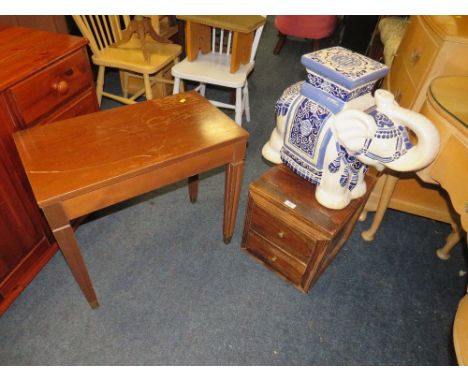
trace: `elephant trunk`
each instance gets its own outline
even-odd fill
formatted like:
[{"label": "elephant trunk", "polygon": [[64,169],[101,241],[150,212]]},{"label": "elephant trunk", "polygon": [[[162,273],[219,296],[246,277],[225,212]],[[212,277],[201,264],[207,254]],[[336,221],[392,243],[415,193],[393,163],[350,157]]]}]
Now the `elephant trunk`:
[{"label": "elephant trunk", "polygon": [[431,121],[419,113],[399,107],[395,102],[392,94],[379,89],[376,93],[376,98],[377,108],[396,122],[410,129],[416,136],[418,141],[417,144],[407,151],[407,153],[394,161],[386,164],[388,168],[399,172],[420,170],[430,164],[435,158],[439,150],[440,140],[437,128],[433,125]]}]

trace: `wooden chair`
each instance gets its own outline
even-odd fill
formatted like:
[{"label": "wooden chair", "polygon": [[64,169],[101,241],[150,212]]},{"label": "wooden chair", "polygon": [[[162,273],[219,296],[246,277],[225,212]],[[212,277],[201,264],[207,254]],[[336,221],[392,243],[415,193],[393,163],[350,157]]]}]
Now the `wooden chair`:
[{"label": "wooden chair", "polygon": [[233,32],[228,30],[213,27],[211,34],[211,51],[205,54],[201,54],[193,61],[189,61],[187,58],[172,67],[172,74],[174,78],[174,94],[178,93],[180,89],[181,80],[195,81],[200,85],[195,89],[205,96],[206,85],[213,85],[230,88],[236,90],[235,103],[230,104],[213,100],[209,101],[217,107],[235,110],[235,120],[237,124],[242,125],[242,117],[245,111],[246,120],[250,122],[249,94],[247,77],[253,69],[255,64],[254,60],[263,29],[263,25],[256,29],[253,39],[252,48],[250,54],[250,59],[248,63],[239,67],[235,72],[231,73],[231,55],[233,43]]},{"label": "wooden chair", "polygon": [[156,33],[160,36],[164,38],[170,38],[174,36],[174,35],[178,33],[178,26],[175,19],[175,16],[161,15],[150,15],[151,24]]},{"label": "wooden chair", "polygon": [[[132,104],[144,93],[147,99],[153,99],[152,86],[155,82],[172,82],[174,81],[156,77],[157,73],[173,63],[177,63],[182,49],[179,45],[153,41],[150,36],[145,36],[145,55],[142,49],[143,45],[137,34],[133,34],[129,40],[122,43],[118,42],[123,39],[125,29],[130,25],[130,16],[94,16],[79,15],[73,17],[82,35],[88,39],[91,50],[93,63],[99,67],[96,88],[99,105],[103,96],[125,104]],[[122,89],[122,96],[103,91],[106,68],[114,68],[125,71]],[[129,97],[127,87],[129,76],[143,77],[144,87]]]}]

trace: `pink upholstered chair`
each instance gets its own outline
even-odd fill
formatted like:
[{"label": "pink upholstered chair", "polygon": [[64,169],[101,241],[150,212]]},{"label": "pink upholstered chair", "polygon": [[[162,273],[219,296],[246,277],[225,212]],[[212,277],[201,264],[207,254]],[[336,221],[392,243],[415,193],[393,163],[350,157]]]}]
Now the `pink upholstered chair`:
[{"label": "pink upholstered chair", "polygon": [[313,50],[318,50],[320,43],[320,39],[326,38],[332,35],[336,28],[338,23],[338,16],[318,15],[313,16],[275,16],[275,26],[278,30],[278,40],[273,52],[275,54],[279,54],[286,40],[287,36],[309,39],[313,40]]}]

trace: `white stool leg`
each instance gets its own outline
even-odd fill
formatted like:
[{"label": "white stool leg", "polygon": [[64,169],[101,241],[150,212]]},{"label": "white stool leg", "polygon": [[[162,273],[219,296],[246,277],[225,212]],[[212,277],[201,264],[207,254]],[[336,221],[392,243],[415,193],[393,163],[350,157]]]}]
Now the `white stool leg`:
[{"label": "white stool leg", "polygon": [[242,95],[243,91],[242,88],[236,88],[236,93],[235,112],[235,122],[239,125],[243,124],[242,123],[243,103]]},{"label": "white stool leg", "polygon": [[179,77],[174,77],[173,94],[178,94],[180,90],[180,86],[181,80]]},{"label": "white stool leg", "polygon": [[249,99],[249,95],[248,84],[247,81],[243,89],[244,96],[243,94],[244,102],[244,108],[247,122],[250,122],[250,112]]},{"label": "white stool leg", "polygon": [[205,96],[206,86],[206,84],[199,83],[201,84],[198,86],[200,86],[199,91],[200,95]]}]

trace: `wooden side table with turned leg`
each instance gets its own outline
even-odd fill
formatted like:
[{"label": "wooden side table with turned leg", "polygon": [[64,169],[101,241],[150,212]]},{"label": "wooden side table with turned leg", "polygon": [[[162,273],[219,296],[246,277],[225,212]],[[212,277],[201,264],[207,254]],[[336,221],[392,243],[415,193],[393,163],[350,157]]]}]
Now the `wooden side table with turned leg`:
[{"label": "wooden side table with turned leg", "polygon": [[[463,64],[468,56],[468,16],[410,16],[405,33],[392,62],[390,70],[384,82],[384,87],[395,95],[397,102],[402,106],[421,112],[430,83],[434,78],[447,75],[468,76],[468,67]],[[458,213],[453,209],[451,201],[445,189],[432,180],[430,183],[416,174],[398,175],[386,171],[382,175],[369,199],[360,220],[365,220],[366,211],[376,211],[375,216],[369,229],[362,234],[363,238],[369,241],[373,239],[380,226],[387,207],[450,224],[452,231],[447,239],[447,243],[436,252],[440,258],[448,258],[450,250],[456,242],[460,234]]]},{"label": "wooden side table with turned leg", "polygon": [[[448,260],[450,251],[465,235],[461,232],[468,229],[468,183],[466,175],[468,167],[468,103],[466,97],[468,93],[468,76],[445,76],[434,79],[429,88],[427,99],[420,112],[430,119],[438,128],[441,139],[441,147],[438,155],[432,164],[415,174],[425,183],[440,185],[448,194],[451,203],[450,208],[453,214],[447,222],[451,225],[452,231],[447,238],[445,245],[436,252],[439,258]],[[376,232],[390,203],[395,190],[401,179],[391,174],[386,174],[382,192],[371,227],[362,233],[362,237],[369,241],[373,239]],[[406,211],[422,216],[433,217],[434,211],[430,211],[429,201],[426,207],[420,205],[410,206],[405,206]],[[440,216],[439,220],[443,221],[444,217]],[[365,212],[360,218],[365,218]],[[420,194],[420,198],[425,196]]]}]

